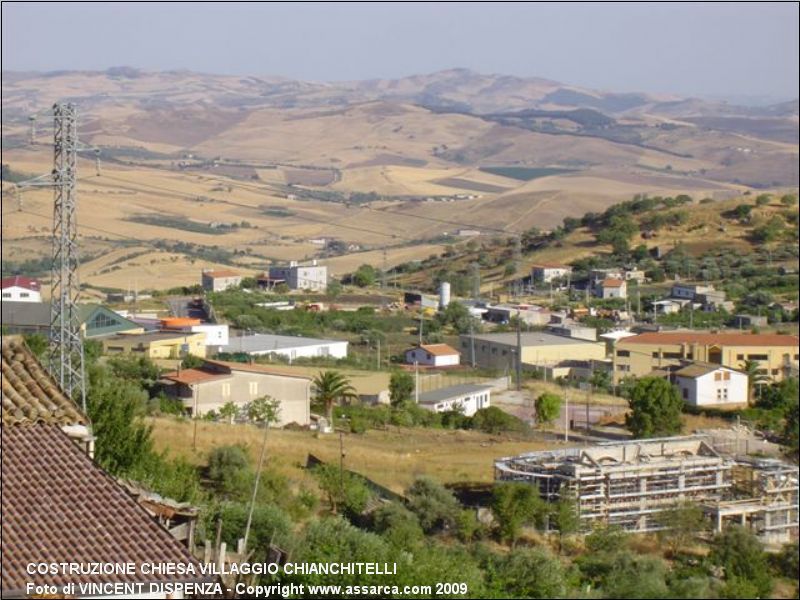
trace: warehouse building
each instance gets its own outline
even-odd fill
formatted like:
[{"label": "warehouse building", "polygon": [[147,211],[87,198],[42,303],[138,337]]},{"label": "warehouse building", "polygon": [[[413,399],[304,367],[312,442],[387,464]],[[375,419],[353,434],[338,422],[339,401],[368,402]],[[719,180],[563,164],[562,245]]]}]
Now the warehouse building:
[{"label": "warehouse building", "polygon": [[[606,355],[605,344],[542,332],[528,332],[520,334],[521,358],[522,366],[535,367],[550,367],[568,360],[603,360]],[[500,369],[514,368],[517,348],[517,333],[480,334],[473,337],[466,335],[460,336],[460,347],[462,354],[471,358],[473,346],[475,362],[480,367]]]}]

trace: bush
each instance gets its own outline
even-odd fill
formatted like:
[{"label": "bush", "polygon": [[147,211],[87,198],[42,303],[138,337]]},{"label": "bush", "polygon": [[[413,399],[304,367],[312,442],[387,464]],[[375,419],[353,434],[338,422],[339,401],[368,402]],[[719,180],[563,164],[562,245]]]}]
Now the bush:
[{"label": "bush", "polygon": [[423,476],[416,479],[412,485],[406,490],[406,496],[408,500],[408,507],[416,514],[423,529],[428,532],[440,529],[449,529],[454,525],[461,509],[459,504],[452,492],[430,477]]},{"label": "bush", "polygon": [[526,431],[526,424],[518,418],[505,412],[495,406],[491,406],[486,408],[478,410],[472,418],[472,428],[488,433],[495,434],[512,431],[517,432]]}]

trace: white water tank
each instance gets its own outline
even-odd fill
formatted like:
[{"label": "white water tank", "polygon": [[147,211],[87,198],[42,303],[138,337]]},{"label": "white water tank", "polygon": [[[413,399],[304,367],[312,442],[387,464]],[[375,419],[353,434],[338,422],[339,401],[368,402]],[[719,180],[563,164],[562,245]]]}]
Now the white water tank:
[{"label": "white water tank", "polygon": [[448,306],[450,302],[451,295],[450,282],[443,282],[440,284],[439,301],[439,306],[440,310],[444,310]]}]

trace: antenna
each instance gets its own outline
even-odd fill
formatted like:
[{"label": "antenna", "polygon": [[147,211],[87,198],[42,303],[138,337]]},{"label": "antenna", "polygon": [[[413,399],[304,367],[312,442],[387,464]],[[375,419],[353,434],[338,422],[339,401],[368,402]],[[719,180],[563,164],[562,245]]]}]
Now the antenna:
[{"label": "antenna", "polygon": [[81,407],[86,411],[86,403],[83,348],[77,302],[79,293],[76,207],[77,203],[76,188],[77,127],[76,110],[74,104],[55,104],[53,108],[54,114],[54,164],[52,175],[54,190],[51,286],[51,312],[49,358],[49,370],[66,394],[73,398],[80,394]]}]

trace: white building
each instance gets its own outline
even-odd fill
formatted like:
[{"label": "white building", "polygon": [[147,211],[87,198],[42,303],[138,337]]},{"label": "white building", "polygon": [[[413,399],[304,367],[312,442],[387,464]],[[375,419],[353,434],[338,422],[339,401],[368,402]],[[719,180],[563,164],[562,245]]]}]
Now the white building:
[{"label": "white building", "polygon": [[426,344],[410,349],[405,352],[405,362],[408,364],[418,363],[420,365],[438,367],[456,366],[460,364],[460,353],[449,345],[443,344]]},{"label": "white building", "polygon": [[454,410],[462,410],[466,416],[472,416],[479,410],[490,406],[491,386],[475,384],[461,384],[424,393],[419,395],[419,405],[423,408],[436,412],[444,412]]},{"label": "white building", "polygon": [[313,358],[318,357],[347,358],[348,342],[341,340],[331,340],[268,334],[256,334],[231,338],[228,344],[221,347],[219,351],[223,353],[243,353],[252,356],[280,355],[288,358],[290,362],[298,358]]},{"label": "white building", "polygon": [[598,290],[598,296],[603,299],[621,298],[623,299],[627,297],[627,282],[622,279],[617,279],[609,278],[603,280],[600,284]]},{"label": "white building", "polygon": [[196,333],[200,332],[205,334],[206,338],[206,347],[221,347],[229,344],[229,326],[226,324],[216,324],[205,323],[198,325],[193,325],[188,328],[191,332]]},{"label": "white building", "polygon": [[686,404],[693,406],[706,406],[737,405],[746,404],[748,400],[748,376],[743,372],[716,364],[700,363],[693,363],[674,372],[674,379]]},{"label": "white building", "polygon": [[672,298],[678,298],[682,299],[695,300],[698,295],[704,294],[715,291],[715,288],[711,285],[681,283],[677,283],[672,286],[670,294]]},{"label": "white building", "polygon": [[566,278],[571,274],[572,268],[568,266],[547,264],[539,264],[533,266],[531,270],[531,277],[534,282],[543,283],[549,283],[555,279],[560,278]]},{"label": "white building", "polygon": [[294,260],[287,266],[280,266],[270,267],[267,281],[276,283],[281,282],[285,283],[292,290],[307,290],[324,292],[327,288],[328,278],[327,266],[318,265],[316,259],[309,265],[299,265]]},{"label": "white building", "polygon": [[226,290],[240,285],[243,277],[237,272],[230,270],[204,270],[202,273],[201,283],[204,290],[212,292],[217,292]]},{"label": "white building", "polygon": [[41,303],[41,287],[38,280],[31,278],[16,275],[2,279],[2,301],[29,302]]}]

